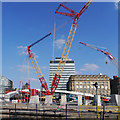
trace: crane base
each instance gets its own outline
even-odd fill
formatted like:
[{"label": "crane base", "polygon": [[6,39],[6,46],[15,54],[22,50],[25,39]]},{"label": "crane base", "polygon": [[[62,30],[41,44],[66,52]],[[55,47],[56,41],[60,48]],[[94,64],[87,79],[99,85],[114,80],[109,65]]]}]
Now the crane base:
[{"label": "crane base", "polygon": [[45,102],[45,104],[49,105],[53,104],[52,97],[52,95],[46,95]]}]

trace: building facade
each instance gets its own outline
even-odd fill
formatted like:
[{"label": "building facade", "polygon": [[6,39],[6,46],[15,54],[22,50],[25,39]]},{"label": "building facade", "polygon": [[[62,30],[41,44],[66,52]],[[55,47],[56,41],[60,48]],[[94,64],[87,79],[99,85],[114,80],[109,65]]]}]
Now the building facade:
[{"label": "building facade", "polygon": [[13,87],[13,82],[7,78],[3,76],[0,75],[0,94],[6,93],[4,92],[7,90],[11,90]]},{"label": "building facade", "polygon": [[113,75],[113,79],[110,79],[110,84],[111,90],[111,94],[119,94],[120,96],[120,77],[114,76]]},{"label": "building facade", "polygon": [[92,84],[95,84],[96,81],[98,83],[97,94],[100,95],[105,96],[109,96],[110,94],[110,81],[108,76],[106,75],[98,74],[100,75],[71,75],[68,82],[68,90],[73,91],[75,91],[85,93],[89,93],[95,95],[96,93],[96,89],[94,85]]},{"label": "building facade", "polygon": [[[75,73],[75,62],[71,59],[67,59],[67,61],[66,61],[64,69],[62,74],[58,85],[57,90],[67,90],[67,83],[69,79],[70,75],[74,75]],[[59,64],[61,58],[55,58],[55,61],[50,61],[49,68],[49,86],[51,89],[51,85],[54,77]],[[60,71],[62,67],[60,65]]]}]

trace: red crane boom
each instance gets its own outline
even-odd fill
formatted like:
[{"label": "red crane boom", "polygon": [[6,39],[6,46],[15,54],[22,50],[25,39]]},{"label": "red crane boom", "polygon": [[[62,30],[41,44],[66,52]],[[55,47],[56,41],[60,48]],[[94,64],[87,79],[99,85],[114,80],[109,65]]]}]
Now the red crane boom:
[{"label": "red crane boom", "polygon": [[89,47],[96,50],[101,52],[105,54],[116,67],[118,67],[118,62],[115,57],[110,54],[107,50],[106,48],[103,50],[97,48],[92,46],[92,45],[87,44],[82,42],[79,42],[79,43]]},{"label": "red crane boom", "polygon": [[[77,26],[79,18],[82,14],[89,6],[92,2],[94,0],[89,0],[79,12],[80,13],[78,13],[67,7],[62,4],[60,4],[56,11],[55,12],[55,13],[63,15],[69,16],[74,18],[70,31],[68,36],[67,41],[64,48],[61,58],[61,59],[58,66],[57,70],[55,74],[55,77],[53,79],[51,89],[51,94],[52,96],[55,91],[57,87],[61,77],[65,64],[67,60],[68,56],[71,46],[71,45],[73,41]],[[61,6],[65,8],[66,9],[72,13],[68,13],[58,12],[58,11]]]},{"label": "red crane boom", "polygon": [[[39,40],[35,42],[27,47],[29,57],[32,63],[35,70],[35,72],[36,72],[41,84],[41,92],[44,94],[48,94],[49,96],[49,90],[46,82],[44,77],[43,76],[43,75],[39,66],[35,58],[35,57],[30,48],[42,40],[51,35],[51,33],[50,33],[46,35]],[[44,93],[42,92],[42,88],[44,88],[46,92],[47,93]]]},{"label": "red crane boom", "polygon": [[[51,35],[51,33],[48,34],[39,40],[35,42],[27,47],[29,58],[30,58],[34,68],[41,83],[41,92],[43,87],[44,88],[46,92],[47,93],[43,93],[43,94],[48,95],[50,94],[53,95],[57,87],[61,76],[65,65],[66,61],[68,57],[68,56],[71,46],[75,33],[77,26],[78,20],[79,18],[82,14],[88,7],[92,2],[94,0],[89,0],[80,11],[79,13],[78,13],[67,7],[62,4],[61,3],[55,12],[56,13],[64,15],[70,16],[74,18],[74,20],[71,27],[67,40],[67,41],[64,48],[61,59],[58,66],[55,76],[53,79],[52,85],[51,87],[51,91],[49,91],[47,84],[40,69],[40,67],[39,67],[34,55],[33,54],[30,48],[42,40]],[[61,6],[65,8],[66,9],[72,13],[66,13],[58,12],[58,11]],[[61,65],[62,67],[60,70]]]}]

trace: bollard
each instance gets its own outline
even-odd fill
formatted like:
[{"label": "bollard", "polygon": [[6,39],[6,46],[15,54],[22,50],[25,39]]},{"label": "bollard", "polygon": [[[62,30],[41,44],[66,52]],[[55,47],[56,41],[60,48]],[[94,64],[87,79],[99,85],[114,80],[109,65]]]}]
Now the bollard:
[{"label": "bollard", "polygon": [[102,115],[101,117],[102,113],[100,110],[100,120],[102,120]]},{"label": "bollard", "polygon": [[97,106],[97,118],[99,118],[99,106]]},{"label": "bollard", "polygon": [[66,120],[67,120],[67,103],[66,105]]},{"label": "bollard", "polygon": [[10,107],[9,110],[9,120],[11,120],[10,111]]},{"label": "bollard", "polygon": [[105,108],[104,102],[103,104],[103,119],[101,120],[104,120]]},{"label": "bollard", "polygon": [[37,103],[36,106],[36,120],[37,120],[37,115],[38,117],[37,112]]},{"label": "bollard", "polygon": [[118,120],[120,119],[120,106],[118,106]]},{"label": "bollard", "polygon": [[81,117],[81,105],[79,105],[79,117]]},{"label": "bollard", "polygon": [[56,111],[54,111],[54,119],[56,120]]},{"label": "bollard", "polygon": [[16,103],[15,106],[15,117],[17,117],[16,110]]}]

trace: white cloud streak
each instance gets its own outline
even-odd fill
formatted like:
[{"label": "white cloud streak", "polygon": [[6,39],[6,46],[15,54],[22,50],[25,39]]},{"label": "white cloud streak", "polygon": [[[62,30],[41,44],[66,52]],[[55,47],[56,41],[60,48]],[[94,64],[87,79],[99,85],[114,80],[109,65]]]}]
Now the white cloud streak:
[{"label": "white cloud streak", "polygon": [[[18,46],[17,48],[19,49],[18,54],[21,55],[28,55],[27,48],[26,46]],[[34,54],[35,58],[38,58],[38,54],[37,56],[36,53],[32,52]]]},{"label": "white cloud streak", "polygon": [[28,65],[17,65],[18,70],[22,72],[24,72],[28,70],[29,69],[33,69],[33,67]]},{"label": "white cloud streak", "polygon": [[79,69],[82,71],[94,71],[98,69],[100,67],[98,65],[94,64],[84,64],[83,68]]},{"label": "white cloud streak", "polygon": [[45,70],[47,69],[47,66],[42,66],[42,69]]},{"label": "white cloud streak", "polygon": [[31,78],[26,78],[26,80],[35,81],[39,81],[39,79]]},{"label": "white cloud streak", "polygon": [[19,48],[18,54],[21,55],[27,55],[27,47],[25,46],[17,46],[18,50]]},{"label": "white cloud streak", "polygon": [[58,40],[54,41],[54,46],[58,48],[59,49],[61,49],[65,43],[65,40],[63,39],[56,39]]}]

